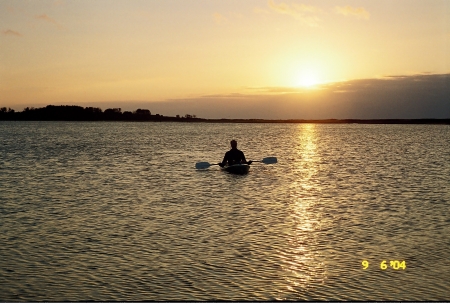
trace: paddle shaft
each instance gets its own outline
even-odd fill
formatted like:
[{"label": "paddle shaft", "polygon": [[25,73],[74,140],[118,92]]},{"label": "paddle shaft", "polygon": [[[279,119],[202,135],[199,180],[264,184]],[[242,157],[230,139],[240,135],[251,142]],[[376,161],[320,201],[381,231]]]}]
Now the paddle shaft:
[{"label": "paddle shaft", "polygon": [[[268,157],[261,160],[255,161],[251,161],[247,162],[247,164],[255,162],[261,162],[265,164],[272,164],[277,163],[277,158],[275,157]],[[219,163],[211,164],[207,162],[200,162],[196,164],[196,168],[199,169],[205,169],[210,167],[211,166],[216,165],[220,165],[223,163]]]}]

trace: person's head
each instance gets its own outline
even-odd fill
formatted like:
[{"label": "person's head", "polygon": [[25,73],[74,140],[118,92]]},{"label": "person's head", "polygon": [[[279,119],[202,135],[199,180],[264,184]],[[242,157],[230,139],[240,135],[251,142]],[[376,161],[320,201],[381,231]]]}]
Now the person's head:
[{"label": "person's head", "polygon": [[237,141],[235,140],[231,140],[230,145],[231,143],[231,147],[234,149],[237,148]]}]

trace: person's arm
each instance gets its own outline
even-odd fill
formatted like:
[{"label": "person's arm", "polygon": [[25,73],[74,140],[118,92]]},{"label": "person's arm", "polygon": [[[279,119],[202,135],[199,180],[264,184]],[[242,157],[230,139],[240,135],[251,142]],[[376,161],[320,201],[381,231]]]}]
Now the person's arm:
[{"label": "person's arm", "polygon": [[243,163],[250,165],[252,162],[253,161],[248,161],[247,163],[245,156],[243,152],[241,152],[242,154],[241,158],[242,158]]},{"label": "person's arm", "polygon": [[228,151],[227,154],[226,152],[222,162],[220,163],[219,164],[220,167],[224,167],[227,161],[228,157]]}]

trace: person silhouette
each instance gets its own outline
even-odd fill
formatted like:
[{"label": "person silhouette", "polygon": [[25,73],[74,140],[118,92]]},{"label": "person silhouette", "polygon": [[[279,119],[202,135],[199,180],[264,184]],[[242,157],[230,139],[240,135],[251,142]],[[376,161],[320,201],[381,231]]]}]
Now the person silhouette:
[{"label": "person silhouette", "polygon": [[220,165],[219,166],[223,167],[226,165],[242,164],[246,164],[251,165],[252,161],[247,162],[245,156],[243,152],[237,149],[237,141],[235,140],[231,140],[230,145],[231,143],[231,150],[230,150],[226,152],[222,162],[218,164]]}]

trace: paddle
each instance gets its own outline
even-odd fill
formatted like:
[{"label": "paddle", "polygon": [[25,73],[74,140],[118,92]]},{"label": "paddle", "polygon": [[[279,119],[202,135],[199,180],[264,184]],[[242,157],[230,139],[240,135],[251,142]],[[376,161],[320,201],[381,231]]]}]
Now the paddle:
[{"label": "paddle", "polygon": [[[196,169],[206,169],[214,165],[219,165],[219,163],[215,164],[211,164],[207,162],[199,162],[195,164]],[[272,164],[277,163],[277,158],[275,157],[267,157],[259,161],[252,161],[255,162],[261,162],[265,164]]]},{"label": "paddle", "polygon": [[252,161],[255,162],[261,162],[265,164],[272,164],[277,163],[277,158],[275,157],[267,157],[262,160],[260,161]]},{"label": "paddle", "polygon": [[197,162],[195,166],[197,170],[198,169],[206,169],[210,167],[211,166],[215,165],[219,165],[218,163],[216,164],[211,164],[207,162],[198,162],[198,164]]}]

